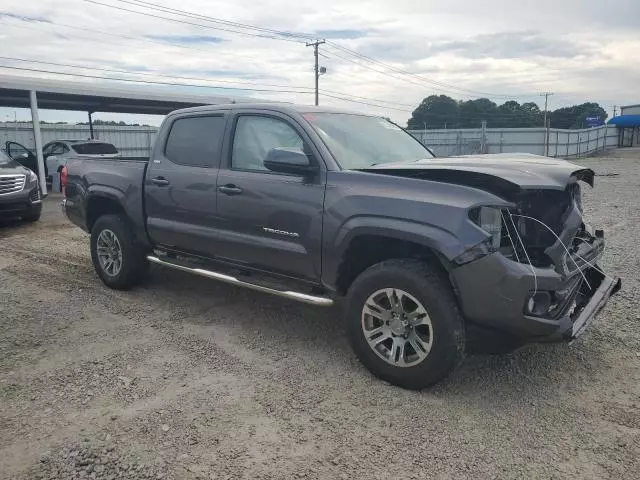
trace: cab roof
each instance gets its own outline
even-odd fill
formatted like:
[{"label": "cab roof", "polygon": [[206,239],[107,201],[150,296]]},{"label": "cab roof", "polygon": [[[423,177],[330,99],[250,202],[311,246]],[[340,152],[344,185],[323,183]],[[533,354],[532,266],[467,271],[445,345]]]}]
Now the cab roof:
[{"label": "cab roof", "polygon": [[206,105],[181,109],[171,112],[170,115],[186,113],[192,113],[221,111],[241,109],[253,109],[271,111],[289,114],[295,113],[299,114],[310,113],[326,113],[347,114],[367,116],[375,116],[351,110],[320,106],[316,106],[302,105],[290,103],[234,103],[228,104]]}]

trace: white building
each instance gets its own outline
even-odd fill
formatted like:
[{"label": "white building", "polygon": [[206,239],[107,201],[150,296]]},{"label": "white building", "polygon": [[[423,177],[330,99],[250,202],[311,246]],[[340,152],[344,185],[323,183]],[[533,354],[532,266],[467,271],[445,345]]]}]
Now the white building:
[{"label": "white building", "polygon": [[620,115],[640,115],[640,104],[634,104],[636,105],[620,106],[621,110]]}]

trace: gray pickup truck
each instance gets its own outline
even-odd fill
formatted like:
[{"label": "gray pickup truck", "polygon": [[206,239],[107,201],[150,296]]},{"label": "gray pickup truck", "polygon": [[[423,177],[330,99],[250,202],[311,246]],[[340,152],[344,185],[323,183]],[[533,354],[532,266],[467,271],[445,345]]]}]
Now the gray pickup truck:
[{"label": "gray pickup truck", "polygon": [[620,281],[605,274],[596,264],[604,249],[604,234],[583,222],[580,182],[593,186],[594,172],[566,161],[528,155],[495,155],[436,159],[429,150],[396,125],[378,117],[314,107],[273,104],[236,104],[191,108],[170,113],[162,124],[149,162],[96,159],[72,159],[68,162],[66,193],[63,208],[70,220],[91,234],[91,254],[97,274],[108,287],[124,289],[142,280],[151,263],[319,306],[341,305],[351,343],[360,361],[378,377],[405,388],[423,388],[441,380],[460,363],[466,351],[505,351],[529,342],[571,341],[579,336],[612,294],[620,288]]}]

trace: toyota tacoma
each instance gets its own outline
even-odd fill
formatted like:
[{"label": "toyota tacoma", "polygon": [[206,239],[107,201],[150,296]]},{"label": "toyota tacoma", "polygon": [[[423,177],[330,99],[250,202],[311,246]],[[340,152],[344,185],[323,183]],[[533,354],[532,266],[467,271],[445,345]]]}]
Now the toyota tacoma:
[{"label": "toyota tacoma", "polygon": [[459,364],[467,351],[507,351],[525,343],[571,341],[580,335],[620,285],[620,280],[607,275],[597,264],[604,250],[604,233],[589,226],[582,217],[581,183],[593,186],[594,172],[564,160],[521,154],[485,155],[438,159],[407,132],[384,118],[322,108],[275,104],[236,104],[188,108],[171,113],[164,119],[148,162],[111,159],[69,159],[63,209],[70,220],[91,234],[90,246],[93,263],[101,280],[110,288],[127,289],[143,279],[150,263],[320,306],[341,305],[350,341],[361,362],[378,377],[405,388],[420,389],[440,381]]}]

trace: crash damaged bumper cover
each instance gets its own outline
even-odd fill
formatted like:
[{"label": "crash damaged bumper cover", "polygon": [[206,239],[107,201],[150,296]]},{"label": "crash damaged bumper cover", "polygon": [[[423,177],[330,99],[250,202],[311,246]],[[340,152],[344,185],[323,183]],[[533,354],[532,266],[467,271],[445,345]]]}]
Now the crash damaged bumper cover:
[{"label": "crash damaged bumper cover", "polygon": [[[513,261],[496,252],[478,260],[452,269],[452,279],[456,287],[463,314],[468,321],[485,328],[496,330],[528,342],[572,341],[583,333],[611,296],[621,288],[620,279],[604,275],[599,267],[585,266],[568,277],[551,268],[538,268]],[[535,293],[548,292],[555,304],[548,314],[535,315],[527,310],[527,303]]]}]

